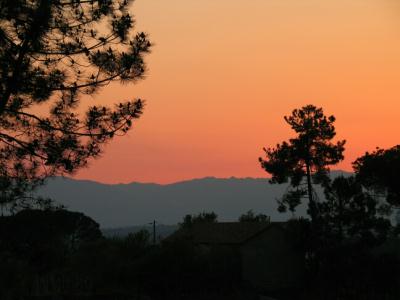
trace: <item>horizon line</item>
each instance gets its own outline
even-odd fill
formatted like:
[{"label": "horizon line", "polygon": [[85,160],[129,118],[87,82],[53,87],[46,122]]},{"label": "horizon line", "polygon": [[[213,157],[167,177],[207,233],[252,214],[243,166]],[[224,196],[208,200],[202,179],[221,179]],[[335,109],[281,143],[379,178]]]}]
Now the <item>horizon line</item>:
[{"label": "horizon line", "polygon": [[[106,182],[95,180],[88,178],[78,178],[71,176],[59,175],[61,176],[55,176],[51,178],[61,177],[62,178],[69,179],[77,181],[83,181],[96,183],[106,185],[124,185],[139,184],[156,185],[165,186],[177,184],[187,182],[199,180],[209,179],[224,180],[234,179],[239,180],[251,179],[264,180],[268,180],[272,177],[254,177],[250,176],[242,177],[233,176],[227,177],[220,177],[212,176],[196,177],[183,179],[169,182],[164,182],[160,183],[160,182],[136,181],[135,180],[127,182]],[[340,170],[331,170],[331,172],[354,173],[354,172],[338,169]]]}]

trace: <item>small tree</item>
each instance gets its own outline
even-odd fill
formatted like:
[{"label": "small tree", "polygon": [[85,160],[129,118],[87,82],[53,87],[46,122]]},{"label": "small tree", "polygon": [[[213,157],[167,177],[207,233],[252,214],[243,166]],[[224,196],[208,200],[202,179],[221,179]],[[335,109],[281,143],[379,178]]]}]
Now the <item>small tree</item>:
[{"label": "small tree", "polygon": [[362,183],[364,187],[377,193],[385,197],[388,203],[399,208],[400,208],[400,183],[399,179],[400,165],[400,144],[389,149],[378,149],[371,153],[367,153],[353,162],[353,166],[357,179]]},{"label": "small tree", "polygon": [[[285,116],[284,119],[296,133],[296,137],[277,145],[276,148],[264,148],[266,158],[259,158],[262,168],[272,175],[270,183],[284,183],[290,181],[292,187],[280,202],[280,210],[285,212],[287,208],[293,211],[301,202],[302,197],[307,195],[309,200],[309,214],[314,222],[318,217],[318,208],[313,193],[312,184],[327,184],[329,180],[328,174],[330,165],[336,164],[344,158],[343,154],[345,142],[344,140],[334,143],[330,141],[337,135],[333,124],[335,120],[334,116],[325,116],[322,108],[318,108],[312,105],[308,105],[299,109],[295,109],[290,116]],[[304,188],[304,178],[306,186]]]},{"label": "small tree", "polygon": [[218,215],[213,212],[203,212],[196,215],[191,215],[189,214],[185,216],[182,223],[179,223],[180,228],[189,228],[195,224],[204,223],[216,223],[218,220]]},{"label": "small tree", "polygon": [[341,243],[345,240],[353,242],[351,243],[358,243],[365,248],[376,245],[385,240],[391,226],[389,220],[385,217],[390,211],[386,205],[379,202],[379,200],[363,190],[361,185],[354,176],[348,177],[338,176],[325,190],[325,196],[326,200],[320,204],[320,211],[323,222],[325,228],[323,238],[327,238],[331,239],[329,243],[332,245]]},{"label": "small tree", "polygon": [[2,201],[10,200],[41,181],[48,176],[71,172],[86,165],[89,158],[99,156],[103,145],[114,137],[125,133],[131,128],[133,120],[142,114],[143,102],[139,99],[118,103],[113,110],[106,106],[90,106],[84,114],[78,110],[82,95],[92,95],[112,81],[132,82],[142,78],[145,70],[143,55],[149,51],[150,44],[145,33],[132,34],[134,20],[127,10],[133,0],[93,0],[89,1],[77,0],[6,0],[0,2],[0,178],[4,178],[2,187],[9,191]]},{"label": "small tree", "polygon": [[270,221],[270,217],[264,214],[260,214],[262,213],[256,215],[251,209],[244,214],[241,215],[238,220],[240,222],[260,222],[269,223]]}]

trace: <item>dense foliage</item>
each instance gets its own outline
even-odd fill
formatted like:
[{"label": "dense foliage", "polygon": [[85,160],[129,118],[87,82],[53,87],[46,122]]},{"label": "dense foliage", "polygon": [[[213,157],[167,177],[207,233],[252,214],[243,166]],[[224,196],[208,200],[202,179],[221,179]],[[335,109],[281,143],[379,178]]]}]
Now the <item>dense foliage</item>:
[{"label": "dense foliage", "polygon": [[357,178],[366,188],[375,192],[385,197],[388,203],[395,206],[400,207],[400,183],[399,179],[400,163],[400,145],[398,145],[388,149],[378,149],[371,153],[367,153],[355,161],[353,165]]},{"label": "dense foliage", "polygon": [[179,227],[182,228],[189,228],[195,224],[204,223],[214,223],[218,221],[218,216],[216,213],[212,212],[203,212],[196,215],[192,215],[188,214],[189,215],[184,216],[183,221],[182,223],[179,223]]},{"label": "dense foliage", "polygon": [[315,197],[313,193],[312,183],[320,184],[318,183],[326,184],[329,180],[328,174],[330,165],[334,165],[343,160],[344,140],[333,143],[331,140],[335,137],[336,133],[335,128],[333,124],[335,120],[334,116],[325,116],[322,109],[312,105],[308,105],[298,109],[293,110],[292,114],[284,117],[285,122],[296,132],[297,136],[281,143],[274,148],[264,148],[265,154],[265,158],[259,158],[261,165],[264,170],[272,175],[271,183],[284,183],[290,181],[290,185],[294,188],[287,192],[280,202],[280,210],[285,211],[288,209],[292,211],[300,204],[303,197],[308,195],[310,216],[314,220],[318,218],[318,209]]},{"label": "dense foliage", "polygon": [[[303,197],[308,196],[311,222],[306,219],[289,221],[288,226],[292,238],[305,254],[305,261],[307,265],[307,298],[348,299],[377,299],[387,296],[394,300],[399,293],[397,276],[400,269],[399,258],[396,253],[399,240],[398,231],[391,223],[392,208],[399,205],[400,194],[397,177],[400,166],[399,146],[388,149],[378,149],[359,158],[353,164],[355,176],[330,177],[329,166],[342,161],[345,141],[331,142],[336,134],[333,124],[335,120],[334,116],[326,117],[321,108],[310,105],[295,110],[285,120],[297,134],[297,137],[271,148],[265,149],[266,159],[259,158],[262,166],[272,176],[271,183],[284,183],[290,181],[291,188],[278,202],[280,211],[293,210],[300,204]],[[318,195],[314,193],[312,184],[321,184],[325,195]]]},{"label": "dense foliage", "polygon": [[356,244],[368,248],[372,246],[378,245],[384,241],[388,235],[391,225],[387,217],[390,211],[389,207],[384,203],[382,203],[368,193],[363,190],[362,185],[353,176],[349,177],[338,176],[333,181],[325,191],[325,201],[321,203],[320,208],[323,221],[322,225],[325,227],[324,238],[331,239],[331,243],[336,244],[346,242]]},{"label": "dense foliage", "polygon": [[14,200],[43,179],[54,174],[69,173],[87,164],[89,158],[98,156],[101,152],[102,146],[115,136],[123,134],[130,129],[135,119],[139,118],[142,113],[143,103],[141,99],[133,99],[116,104],[114,108],[106,106],[89,106],[85,112],[81,106],[83,96],[92,95],[113,81],[129,82],[141,79],[145,71],[144,54],[149,53],[150,43],[145,32],[133,33],[134,21],[128,10],[131,0],[93,0],[89,1],[69,0],[0,0],[0,174],[2,191],[7,191],[7,195],[2,199],[2,203]]},{"label": "dense foliage", "polygon": [[205,252],[186,240],[179,239],[172,242],[154,245],[151,242],[151,235],[146,231],[132,233],[125,237],[104,238],[101,234],[98,224],[83,214],[60,210],[51,211],[25,210],[14,215],[0,218],[0,233],[2,237],[0,244],[0,259],[2,263],[0,270],[0,299],[9,299],[32,297],[53,297],[53,299],[89,299],[130,299],[134,296],[140,299],[151,296],[151,299],[191,299],[196,295],[223,294],[227,295],[239,289],[240,266],[236,256],[228,249],[211,249]]},{"label": "dense foliage", "polygon": [[241,215],[238,220],[240,222],[263,222],[267,223],[270,222],[270,217],[262,213],[256,214],[251,210],[250,210],[243,214]]}]

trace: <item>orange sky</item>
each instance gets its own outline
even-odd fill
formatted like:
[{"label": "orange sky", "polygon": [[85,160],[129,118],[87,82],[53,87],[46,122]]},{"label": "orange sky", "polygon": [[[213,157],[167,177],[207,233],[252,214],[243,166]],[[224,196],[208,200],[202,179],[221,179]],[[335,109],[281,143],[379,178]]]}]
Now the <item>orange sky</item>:
[{"label": "orange sky", "polygon": [[322,106],[327,114],[335,114],[338,137],[347,139],[346,160],[336,168],[350,170],[352,161],[366,151],[378,147],[390,147],[400,142],[400,0],[257,0],[137,0],[131,9],[137,20],[137,29],[147,31],[155,45],[147,59],[149,69],[146,80],[134,85],[109,85],[95,99],[110,103],[138,97],[148,100],[145,112],[132,131],[126,136],[116,139],[106,147],[103,157],[91,162],[89,168],[79,171],[76,177],[111,183],[139,181],[165,183],[206,176],[227,177],[260,177],[268,175],[260,169],[258,161],[263,146],[272,146],[290,137],[292,133],[282,118],[296,108],[309,104]]}]

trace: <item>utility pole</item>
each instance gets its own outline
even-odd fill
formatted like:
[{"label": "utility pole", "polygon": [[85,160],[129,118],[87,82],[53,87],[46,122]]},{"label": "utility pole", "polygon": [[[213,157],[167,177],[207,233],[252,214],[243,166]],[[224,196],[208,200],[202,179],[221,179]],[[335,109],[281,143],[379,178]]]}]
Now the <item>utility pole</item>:
[{"label": "utility pole", "polygon": [[153,225],[153,245],[156,245],[156,220],[152,220],[154,221],[152,223],[148,223]]},{"label": "utility pole", "polygon": [[153,224],[153,243],[155,246],[156,242],[156,222],[154,219]]}]

